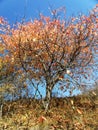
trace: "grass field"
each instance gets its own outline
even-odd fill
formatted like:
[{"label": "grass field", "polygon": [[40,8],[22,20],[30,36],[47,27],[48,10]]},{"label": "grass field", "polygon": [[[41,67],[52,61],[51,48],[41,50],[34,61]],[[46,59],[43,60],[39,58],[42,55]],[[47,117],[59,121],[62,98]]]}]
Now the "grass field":
[{"label": "grass field", "polygon": [[3,112],[3,116],[0,120],[0,130],[98,130],[98,96],[94,96],[90,98],[91,97],[87,96],[79,95],[79,96],[67,98],[53,98],[51,102],[49,111],[47,112],[45,112],[45,111],[40,100],[28,99],[22,99],[15,101],[12,102],[8,101],[4,103]]}]

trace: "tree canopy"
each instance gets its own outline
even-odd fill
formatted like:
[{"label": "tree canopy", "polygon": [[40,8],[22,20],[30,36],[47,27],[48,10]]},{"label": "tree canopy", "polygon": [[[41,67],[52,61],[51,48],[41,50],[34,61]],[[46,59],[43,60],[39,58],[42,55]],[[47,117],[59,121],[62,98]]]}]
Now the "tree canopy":
[{"label": "tree canopy", "polygon": [[[8,78],[8,83],[9,81],[13,82],[15,81],[21,83],[20,87],[27,87],[29,81],[33,83],[32,80],[33,79],[40,81],[42,80],[45,81],[46,87],[46,98],[45,98],[48,103],[49,104],[52,93],[52,91],[55,85],[59,82],[63,82],[66,84],[62,87],[62,91],[65,88],[69,88],[70,85],[69,82],[75,84],[79,87],[81,85],[76,82],[76,80],[73,81],[72,79],[79,78],[80,74],[84,76],[88,74],[89,74],[90,71],[93,64],[94,66],[94,55],[98,50],[98,17],[97,19],[98,6],[96,6],[93,10],[89,15],[89,16],[82,15],[78,17],[73,17],[69,19],[71,20],[61,20],[57,18],[53,19],[51,17],[47,17],[42,15],[41,14],[40,19],[36,19],[33,21],[19,23],[15,24],[12,28],[1,16],[0,21],[0,55],[1,53],[0,60],[0,79],[2,80]],[[37,87],[36,90],[38,91]]]}]

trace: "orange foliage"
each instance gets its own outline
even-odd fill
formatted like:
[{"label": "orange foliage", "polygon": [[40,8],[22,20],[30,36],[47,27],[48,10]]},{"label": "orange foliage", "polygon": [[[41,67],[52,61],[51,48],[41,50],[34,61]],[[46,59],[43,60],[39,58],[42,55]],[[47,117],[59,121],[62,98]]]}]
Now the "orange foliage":
[{"label": "orange foliage", "polygon": [[[1,36],[4,42],[5,51],[6,50],[8,50],[10,54],[10,61],[11,63],[15,62],[18,64],[20,64],[20,57],[22,62],[26,62],[26,61],[30,56],[31,58],[30,64],[34,67],[36,67],[39,69],[43,69],[43,61],[45,66],[47,69],[47,63],[51,62],[52,58],[51,59],[52,55],[56,61],[57,62],[64,62],[64,66],[66,66],[67,65],[71,57],[72,53],[74,53],[75,50],[80,47],[81,51],[81,55],[84,53],[90,53],[89,50],[93,40],[94,40],[94,35],[96,34],[96,30],[95,28],[98,24],[94,24],[96,23],[91,21],[94,19],[92,18],[93,16],[85,17],[81,16],[80,20],[82,20],[80,22],[76,22],[76,24],[73,23],[77,20],[73,20],[73,18],[71,22],[68,26],[64,26],[64,22],[57,19],[58,20],[51,20],[51,18],[42,16],[41,14],[41,20],[34,20],[33,22],[29,22],[22,24],[18,24],[16,29],[13,28],[11,28],[8,34],[8,30],[5,31],[5,34],[2,34]],[[3,18],[0,18],[0,22],[1,24],[5,22],[4,21]],[[62,58],[62,54],[64,53],[63,60]],[[7,55],[5,59],[8,60],[8,59]],[[87,40],[86,41],[86,36],[89,39]],[[97,23],[97,18],[96,21]],[[89,57],[84,57],[87,58]]]}]

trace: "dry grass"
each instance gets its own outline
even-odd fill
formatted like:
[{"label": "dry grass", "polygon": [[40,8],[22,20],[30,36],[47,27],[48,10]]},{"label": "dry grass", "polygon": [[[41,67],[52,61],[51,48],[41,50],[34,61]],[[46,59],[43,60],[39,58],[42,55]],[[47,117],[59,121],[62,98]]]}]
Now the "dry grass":
[{"label": "dry grass", "polygon": [[49,111],[46,113],[43,108],[41,104],[41,101],[39,101],[31,99],[27,100],[28,99],[23,99],[11,102],[6,102],[4,105],[3,117],[4,118],[0,119],[0,130],[97,130],[98,128],[98,105],[98,98],[97,96],[93,97],[94,101],[92,104],[92,101],[90,99],[84,96],[76,96],[78,97],[66,98],[56,98],[52,99]]}]

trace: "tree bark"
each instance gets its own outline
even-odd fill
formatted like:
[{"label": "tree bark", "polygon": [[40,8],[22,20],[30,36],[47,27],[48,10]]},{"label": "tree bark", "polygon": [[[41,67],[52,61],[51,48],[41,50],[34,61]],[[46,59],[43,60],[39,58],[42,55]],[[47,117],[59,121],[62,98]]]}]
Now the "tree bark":
[{"label": "tree bark", "polygon": [[44,101],[44,105],[43,103],[45,110],[46,111],[48,111],[50,103],[52,96],[52,87],[50,86],[46,86],[46,96]]},{"label": "tree bark", "polygon": [[0,107],[0,118],[2,118],[3,112],[3,104],[1,104]]}]

